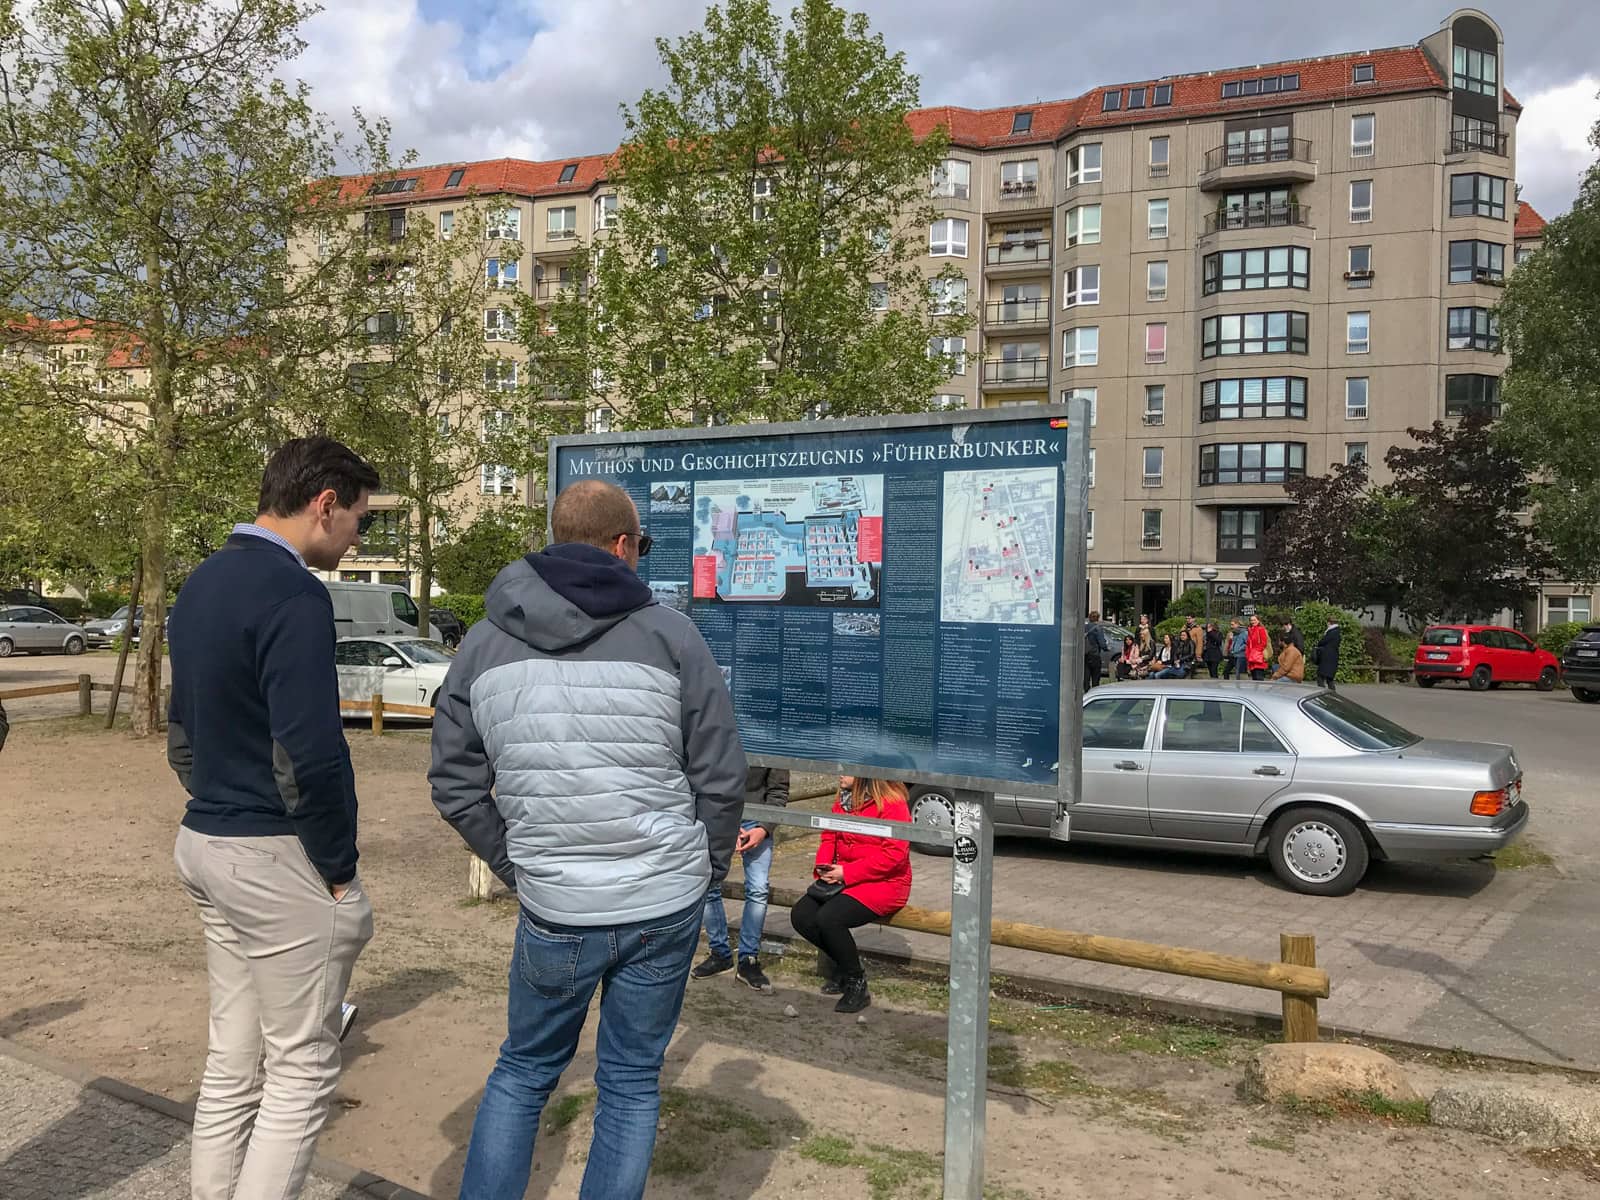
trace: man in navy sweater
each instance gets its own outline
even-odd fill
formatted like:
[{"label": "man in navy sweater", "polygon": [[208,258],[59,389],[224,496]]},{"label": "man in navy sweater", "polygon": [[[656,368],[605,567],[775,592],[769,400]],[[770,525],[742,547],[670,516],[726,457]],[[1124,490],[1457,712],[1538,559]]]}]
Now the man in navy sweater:
[{"label": "man in navy sweater", "polygon": [[256,521],[235,526],[225,545],[189,575],[169,618],[172,681],[168,759],[190,797],[174,851],[180,878],[199,909],[205,933],[211,1005],[208,1055],[196,1108],[192,1148],[192,1194],[195,1200],[291,1200],[299,1195],[340,1073],[340,1008],[356,958],[372,934],[372,912],[357,876],[355,781],[339,709],[333,608],[325,586],[307,567],[333,571],[367,525],[368,496],[380,483],[375,469],[337,441],[319,437],[287,441],[265,467]]}]

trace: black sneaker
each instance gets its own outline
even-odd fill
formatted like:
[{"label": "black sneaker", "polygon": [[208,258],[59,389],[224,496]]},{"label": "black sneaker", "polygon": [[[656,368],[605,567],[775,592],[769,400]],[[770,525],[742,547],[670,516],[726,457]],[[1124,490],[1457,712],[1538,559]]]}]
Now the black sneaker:
[{"label": "black sneaker", "polygon": [[696,979],[706,979],[727,972],[735,966],[733,958],[710,954],[690,971],[691,976]]},{"label": "black sneaker", "polygon": [[857,1013],[870,1006],[871,1000],[865,975],[859,974],[850,977],[844,981],[842,995],[835,1007],[835,1012],[847,1014]]},{"label": "black sneaker", "polygon": [[820,989],[820,994],[827,996],[835,996],[842,995],[844,989],[842,981],[839,978],[835,977],[825,980]]},{"label": "black sneaker", "polygon": [[748,957],[739,959],[737,967],[737,979],[758,992],[771,992],[772,983],[761,967],[757,957]]}]

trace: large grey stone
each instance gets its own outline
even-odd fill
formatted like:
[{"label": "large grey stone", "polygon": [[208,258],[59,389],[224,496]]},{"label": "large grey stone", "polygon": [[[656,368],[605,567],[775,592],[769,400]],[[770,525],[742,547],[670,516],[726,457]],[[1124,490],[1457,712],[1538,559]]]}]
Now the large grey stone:
[{"label": "large grey stone", "polygon": [[1465,1078],[1437,1089],[1430,1102],[1430,1119],[1436,1125],[1472,1131],[1539,1146],[1600,1147],[1600,1087],[1576,1085],[1559,1076],[1535,1076],[1519,1082],[1485,1081]]},{"label": "large grey stone", "polygon": [[1263,1046],[1247,1063],[1243,1088],[1246,1098],[1258,1101],[1278,1102],[1293,1098],[1318,1101],[1375,1092],[1394,1102],[1415,1101],[1422,1098],[1398,1063],[1377,1051],[1361,1046],[1333,1043],[1285,1043]]}]

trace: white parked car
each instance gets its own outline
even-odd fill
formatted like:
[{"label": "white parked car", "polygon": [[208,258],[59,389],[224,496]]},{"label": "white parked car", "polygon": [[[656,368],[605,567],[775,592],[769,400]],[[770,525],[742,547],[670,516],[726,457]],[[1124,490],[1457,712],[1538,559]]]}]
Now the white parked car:
[{"label": "white parked car", "polygon": [[[373,695],[381,694],[386,705],[433,706],[455,652],[438,641],[404,637],[384,638],[343,638],[336,644],[336,669],[341,700],[368,703]],[[426,721],[427,717],[386,712],[385,721]]]}]

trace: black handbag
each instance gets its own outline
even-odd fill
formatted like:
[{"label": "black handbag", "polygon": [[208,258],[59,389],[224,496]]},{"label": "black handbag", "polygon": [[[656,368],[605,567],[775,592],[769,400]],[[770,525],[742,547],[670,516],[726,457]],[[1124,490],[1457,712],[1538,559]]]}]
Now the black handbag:
[{"label": "black handbag", "polygon": [[842,893],[846,886],[841,882],[828,882],[818,879],[812,882],[806,892],[806,896],[820,904]]}]

